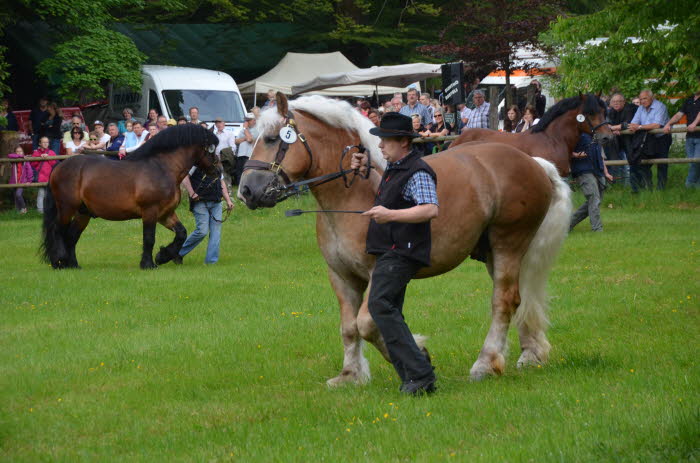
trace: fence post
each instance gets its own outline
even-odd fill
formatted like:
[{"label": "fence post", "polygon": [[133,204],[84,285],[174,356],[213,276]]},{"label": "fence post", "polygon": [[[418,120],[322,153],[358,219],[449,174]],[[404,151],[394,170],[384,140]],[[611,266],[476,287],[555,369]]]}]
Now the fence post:
[{"label": "fence post", "polygon": [[489,114],[489,128],[493,130],[498,130],[499,121],[498,118],[498,86],[489,86],[489,101],[490,105]]}]

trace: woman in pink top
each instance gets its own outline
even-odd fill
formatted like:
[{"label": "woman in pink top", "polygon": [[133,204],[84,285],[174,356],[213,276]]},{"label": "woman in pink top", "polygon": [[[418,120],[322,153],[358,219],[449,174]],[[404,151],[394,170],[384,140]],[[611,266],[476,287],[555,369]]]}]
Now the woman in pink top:
[{"label": "woman in pink top", "polygon": [[[11,164],[11,174],[8,184],[17,184],[30,183],[32,180],[32,171],[28,162],[18,163],[20,162]],[[26,205],[23,195],[23,188],[16,188],[14,197],[16,209],[20,214],[24,214],[27,212]],[[21,146],[18,145],[14,153],[10,153],[6,156],[9,158],[24,158],[25,156],[24,152]]]},{"label": "woman in pink top", "polygon": [[[46,159],[50,156],[56,156],[55,152],[49,149],[49,141],[48,137],[41,137],[39,143],[39,148],[35,150],[32,156],[42,158],[42,161],[32,162],[30,164],[34,172],[35,182],[48,182],[52,170],[57,161]],[[37,201],[37,210],[43,214],[44,208],[44,199],[46,192],[46,187],[41,187],[38,192]]]}]

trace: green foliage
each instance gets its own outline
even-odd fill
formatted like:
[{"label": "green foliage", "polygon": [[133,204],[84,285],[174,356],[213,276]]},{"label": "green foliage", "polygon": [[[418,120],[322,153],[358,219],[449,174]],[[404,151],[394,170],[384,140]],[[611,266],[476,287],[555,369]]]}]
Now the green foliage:
[{"label": "green foliage", "polygon": [[110,81],[117,87],[129,87],[140,90],[141,82],[140,66],[147,58],[136,47],[130,39],[119,33],[99,26],[86,33],[54,46],[54,56],[43,61],[38,67],[38,73],[50,79],[55,75],[61,75],[59,94],[65,98],[77,100],[82,97],[93,98],[105,97],[104,89]]},{"label": "green foliage", "polygon": [[[607,92],[618,90],[629,96],[636,94],[643,88],[650,88],[655,92],[664,92],[669,95],[680,96],[695,92],[698,84],[697,77],[700,73],[700,17],[695,0],[612,0],[599,12],[580,16],[560,17],[541,38],[554,48],[560,60],[557,79],[553,80],[553,92],[560,96],[570,95],[580,91],[600,91]],[[586,41],[607,37],[597,46]]]}]

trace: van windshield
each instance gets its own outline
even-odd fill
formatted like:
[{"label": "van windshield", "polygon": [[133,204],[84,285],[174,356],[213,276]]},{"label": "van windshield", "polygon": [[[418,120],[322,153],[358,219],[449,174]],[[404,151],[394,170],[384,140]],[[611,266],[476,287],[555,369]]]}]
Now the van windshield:
[{"label": "van windshield", "polygon": [[171,118],[176,119],[181,116],[189,116],[189,108],[193,107],[197,107],[199,111],[199,119],[202,121],[213,121],[219,117],[228,122],[244,122],[244,111],[240,102],[239,96],[236,92],[230,91],[198,90],[162,90],[164,100]]}]

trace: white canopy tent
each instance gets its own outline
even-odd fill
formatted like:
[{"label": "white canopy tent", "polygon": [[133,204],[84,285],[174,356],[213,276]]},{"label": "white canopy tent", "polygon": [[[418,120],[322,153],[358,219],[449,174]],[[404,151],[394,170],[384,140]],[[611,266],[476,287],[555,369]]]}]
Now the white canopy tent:
[{"label": "white canopy tent", "polygon": [[441,76],[441,64],[413,63],[409,64],[390,66],[376,66],[364,69],[358,69],[347,72],[336,72],[329,74],[323,74],[305,82],[300,83],[292,87],[292,94],[307,93],[315,93],[333,87],[343,86],[349,87],[368,83],[381,89],[384,86],[401,87],[403,91],[408,85],[420,89],[418,85],[411,85],[418,81]]},{"label": "white canopy tent", "polygon": [[[347,73],[360,69],[339,52],[312,54],[295,53],[289,52],[284,57],[274,68],[261,76],[248,82],[238,85],[242,94],[261,94],[271,90],[279,91],[288,95],[293,94],[292,87],[315,78],[321,74],[336,73]],[[328,86],[321,90],[310,93],[328,96],[372,95],[376,90],[381,94],[389,94],[406,91],[405,88],[388,87],[371,85],[352,85],[343,87]]]}]

